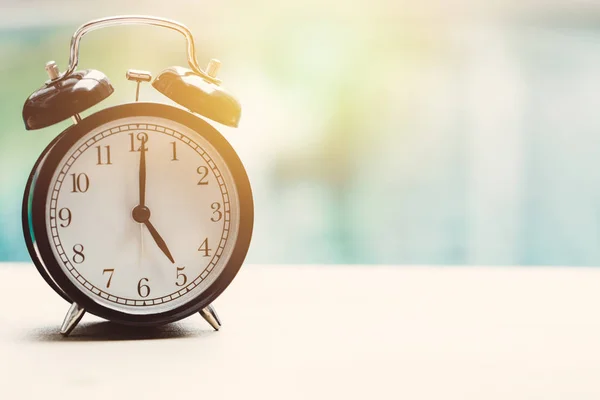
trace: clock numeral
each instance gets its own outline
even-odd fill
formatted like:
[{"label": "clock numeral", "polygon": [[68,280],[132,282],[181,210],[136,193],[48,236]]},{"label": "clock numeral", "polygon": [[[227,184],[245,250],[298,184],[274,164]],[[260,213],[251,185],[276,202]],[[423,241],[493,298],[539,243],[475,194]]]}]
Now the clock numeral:
[{"label": "clock numeral", "polygon": [[85,260],[85,255],[83,254],[84,248],[85,247],[81,244],[75,244],[73,247],[74,255],[72,259],[74,263],[79,264],[83,263]]},{"label": "clock numeral", "polygon": [[[176,285],[179,286],[184,286],[187,282],[187,277],[184,273],[180,272],[182,271],[186,268],[184,267],[177,267],[177,276]],[[182,278],[183,279],[181,283],[180,282],[180,278]]]},{"label": "clock numeral", "polygon": [[208,168],[204,166],[201,166],[197,168],[197,172],[201,177],[197,184],[198,185],[208,185],[207,174],[208,176]]},{"label": "clock numeral", "polygon": [[[146,151],[148,150],[145,146],[145,145],[148,141],[148,137],[147,133],[143,132],[138,133],[135,137],[133,132],[129,133],[130,139],[130,152],[140,151],[143,145]],[[137,141],[141,142],[140,146],[136,150],[135,146],[136,142],[136,138],[137,136]]]},{"label": "clock numeral", "polygon": [[72,177],[72,189],[71,193],[83,193],[87,192],[90,183],[88,175],[84,173],[77,174],[73,173],[69,175]]},{"label": "clock numeral", "polygon": [[143,298],[148,297],[150,293],[150,287],[147,285],[142,283],[143,281],[148,282],[149,282],[149,278],[142,278],[138,283],[138,284],[137,288],[139,296]]},{"label": "clock numeral", "polygon": [[213,216],[211,217],[211,221],[216,222],[220,221],[222,218],[223,214],[220,210],[221,208],[221,204],[217,202],[215,202],[211,204],[212,211],[213,210]]},{"label": "clock numeral", "polygon": [[[111,165],[111,159],[110,146],[108,145],[104,147],[104,152],[102,146],[94,146],[97,150],[97,165]],[[106,159],[106,162],[103,162],[104,159]]]},{"label": "clock numeral", "polygon": [[58,218],[62,221],[64,222],[59,225],[62,227],[67,227],[69,226],[71,222],[72,216],[70,209],[66,208],[61,208],[58,213]]},{"label": "clock numeral", "polygon": [[209,252],[212,251],[212,250],[208,248],[208,238],[205,238],[201,245],[198,249],[198,251],[200,251],[204,252],[204,257],[208,257],[210,256]]},{"label": "clock numeral", "polygon": [[172,145],[172,157],[171,161],[178,161],[176,147],[176,142],[174,141],[175,142],[170,142]]},{"label": "clock numeral", "polygon": [[110,288],[111,281],[114,273],[114,269],[104,269],[103,271],[103,275],[107,273],[107,272],[110,273],[106,286],[106,288]]}]

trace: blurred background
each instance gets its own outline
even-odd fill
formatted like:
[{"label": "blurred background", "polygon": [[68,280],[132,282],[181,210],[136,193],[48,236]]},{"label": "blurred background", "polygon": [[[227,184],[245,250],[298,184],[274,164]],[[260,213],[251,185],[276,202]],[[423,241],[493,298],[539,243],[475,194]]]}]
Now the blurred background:
[{"label": "blurred background", "polygon": [[[21,232],[20,207],[26,179],[39,153],[70,121],[39,131],[25,131],[21,117],[22,102],[47,79],[43,64],[54,59],[63,70],[68,63],[69,39],[78,26],[91,19],[118,14],[147,14],[175,19],[190,27],[196,37],[201,65],[213,57],[222,60],[222,84],[236,94],[244,107],[239,129],[219,128],[240,154],[253,184],[256,207],[255,232],[247,261],[254,263],[473,264],[525,265],[600,265],[600,2],[559,0],[531,1],[422,0],[240,1],[80,1],[0,0],[0,260],[29,261]],[[155,75],[170,65],[186,65],[184,40],[177,33],[158,28],[133,26],[94,31],[83,38],[79,67],[99,69],[108,75],[117,92],[95,109],[132,101],[136,85],[124,79],[127,68],[150,70]],[[148,84],[140,92],[143,100],[168,101]]]}]

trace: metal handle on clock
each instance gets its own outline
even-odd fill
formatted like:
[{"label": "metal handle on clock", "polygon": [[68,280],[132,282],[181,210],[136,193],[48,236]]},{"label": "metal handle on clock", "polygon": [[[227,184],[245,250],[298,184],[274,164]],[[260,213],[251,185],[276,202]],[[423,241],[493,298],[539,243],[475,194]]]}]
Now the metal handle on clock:
[{"label": "metal handle on clock", "polygon": [[81,39],[84,35],[90,31],[111,26],[126,25],[150,25],[168,28],[176,31],[184,35],[187,43],[187,52],[188,64],[193,71],[208,81],[218,84],[219,80],[211,76],[200,67],[197,62],[194,41],[191,31],[184,25],[172,20],[149,16],[131,15],[129,16],[122,16],[110,17],[93,20],[79,27],[72,37],[70,47],[70,52],[69,65],[66,71],[50,81],[54,83],[64,79],[74,72],[78,64],[79,58],[79,47]]}]

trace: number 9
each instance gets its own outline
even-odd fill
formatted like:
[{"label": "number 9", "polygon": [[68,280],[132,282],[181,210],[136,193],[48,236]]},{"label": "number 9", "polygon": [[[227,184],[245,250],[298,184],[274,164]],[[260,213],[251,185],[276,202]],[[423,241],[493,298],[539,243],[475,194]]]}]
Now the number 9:
[{"label": "number 9", "polygon": [[64,224],[62,223],[59,225],[62,227],[67,227],[70,225],[72,217],[70,209],[66,208],[63,208],[59,210],[58,216],[60,220],[64,222]]}]

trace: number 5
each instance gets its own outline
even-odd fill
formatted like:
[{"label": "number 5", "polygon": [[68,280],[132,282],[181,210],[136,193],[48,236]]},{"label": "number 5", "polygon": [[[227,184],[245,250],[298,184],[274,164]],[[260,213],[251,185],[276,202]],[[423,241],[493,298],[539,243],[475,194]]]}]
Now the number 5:
[{"label": "number 5", "polygon": [[[186,268],[184,267],[177,267],[177,278],[176,285],[179,286],[184,286],[187,282],[187,277],[184,273],[180,273],[180,271],[182,271]],[[184,278],[183,279],[183,282],[180,283],[180,277]]]}]

